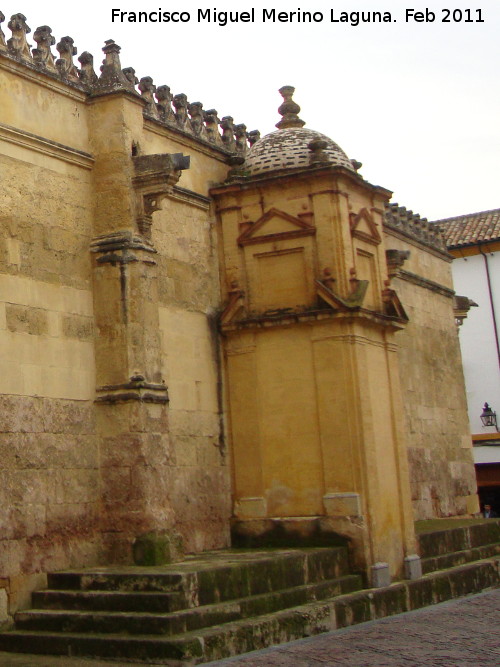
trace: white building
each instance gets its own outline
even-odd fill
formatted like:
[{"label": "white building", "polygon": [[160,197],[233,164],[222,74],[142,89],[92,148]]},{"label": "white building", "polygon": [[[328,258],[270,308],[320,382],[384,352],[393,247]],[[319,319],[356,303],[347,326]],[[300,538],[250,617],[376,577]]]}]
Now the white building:
[{"label": "white building", "polygon": [[496,426],[484,427],[481,416],[485,402],[500,416],[500,209],[488,211],[437,221],[445,236],[448,248],[454,259],[452,267],[454,284],[457,295],[465,295],[479,307],[470,309],[466,322],[459,329],[472,438],[475,444],[474,451],[480,496],[484,502],[493,502],[500,514],[500,434]]}]

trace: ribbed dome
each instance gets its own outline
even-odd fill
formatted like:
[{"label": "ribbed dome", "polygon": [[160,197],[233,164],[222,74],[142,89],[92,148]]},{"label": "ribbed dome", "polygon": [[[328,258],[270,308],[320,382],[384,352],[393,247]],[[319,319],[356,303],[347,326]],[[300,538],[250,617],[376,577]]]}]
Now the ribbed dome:
[{"label": "ribbed dome", "polygon": [[319,132],[301,127],[287,127],[271,133],[259,140],[249,149],[245,161],[245,171],[250,175],[263,174],[278,170],[304,168],[310,165],[311,150],[307,147],[311,141],[320,139],[328,143],[324,151],[329,159],[331,165],[344,167],[355,172],[352,163],[342,149],[332,140]]}]

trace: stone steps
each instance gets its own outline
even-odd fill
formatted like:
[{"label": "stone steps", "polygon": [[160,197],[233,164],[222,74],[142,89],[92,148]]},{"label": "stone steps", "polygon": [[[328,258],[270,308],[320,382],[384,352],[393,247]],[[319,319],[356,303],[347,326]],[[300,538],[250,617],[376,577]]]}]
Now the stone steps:
[{"label": "stone steps", "polygon": [[[41,601],[34,609],[16,613],[16,628],[23,630],[41,630],[55,632],[93,632],[105,633],[122,632],[132,634],[164,634],[171,635],[276,611],[336,596],[361,588],[361,578],[355,575],[348,575],[338,579],[315,583],[260,595],[168,613],[151,605],[149,596],[156,600],[159,594],[143,593],[106,593],[114,604],[102,604],[102,598],[87,592],[67,592],[49,591],[34,595],[34,603]],[[57,595],[47,603],[45,595]]]},{"label": "stone steps", "polygon": [[422,571],[425,574],[439,570],[447,569],[452,567],[496,556],[500,556],[500,543],[452,552],[433,557],[422,559]]},{"label": "stone steps", "polygon": [[347,549],[337,547],[302,549],[216,552],[188,558],[184,562],[157,568],[109,568],[53,573],[47,579],[52,589],[33,593],[34,609],[16,613],[16,630],[0,634],[0,650],[19,652],[109,658],[121,661],[159,661],[166,664],[197,664],[219,654],[229,655],[246,649],[254,642],[265,645],[309,634],[310,607],[320,600],[330,599],[362,588],[361,576],[350,574]]},{"label": "stone steps", "polygon": [[106,658],[121,662],[157,662],[174,667],[194,665],[288,641],[422,607],[465,595],[500,584],[499,559],[489,559],[426,575],[418,580],[400,582],[384,588],[363,590],[300,605],[291,608],[180,633],[170,636],[146,634],[128,636],[124,631],[107,633],[31,631],[18,630],[0,635],[0,649],[19,652]]},{"label": "stone steps", "polygon": [[123,591],[81,591],[45,590],[32,593],[32,603],[34,608],[45,609],[87,610],[108,612],[131,611],[171,612],[183,609],[187,606],[186,597],[184,593],[129,592]]},{"label": "stone steps", "polygon": [[500,553],[500,521],[488,520],[480,523],[426,532],[419,535],[418,537],[422,568],[424,574],[483,559],[494,557]]},{"label": "stone steps", "polygon": [[[497,545],[474,546],[478,554],[489,554],[493,557],[433,572],[415,580],[399,582],[383,588],[362,590],[361,576],[349,574],[347,551],[341,548],[214,552],[190,558],[183,562],[159,568],[104,568],[51,574],[49,578],[51,590],[36,592],[32,600],[38,608],[16,613],[16,630],[0,634],[0,651],[110,659],[123,664],[129,662],[157,663],[175,667],[195,665],[418,608],[500,585],[500,556],[494,556]],[[429,559],[444,559],[451,554],[426,537]],[[459,543],[452,537],[448,544]]]}]

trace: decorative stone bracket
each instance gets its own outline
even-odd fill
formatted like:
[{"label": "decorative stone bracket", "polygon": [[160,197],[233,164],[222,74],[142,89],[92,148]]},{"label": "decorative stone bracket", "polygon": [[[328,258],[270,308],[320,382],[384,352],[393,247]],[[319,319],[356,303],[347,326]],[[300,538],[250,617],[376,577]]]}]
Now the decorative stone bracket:
[{"label": "decorative stone bracket", "polygon": [[454,312],[455,320],[457,327],[461,326],[466,318],[471,307],[476,307],[479,305],[477,303],[465,296],[455,295],[453,308]]},{"label": "decorative stone bracket", "polygon": [[167,196],[172,195],[173,187],[178,181],[182,171],[190,167],[190,157],[178,152],[174,154],[157,154],[133,157],[134,169],[135,174],[132,181],[136,197],[137,212],[136,219],[139,233],[148,239],[151,235],[152,214],[161,208],[161,201]]},{"label": "decorative stone bracket", "polygon": [[388,249],[386,251],[386,258],[389,277],[392,278],[396,277],[406,261],[410,256],[410,250]]},{"label": "decorative stone bracket", "polygon": [[316,280],[315,282],[318,296],[328,305],[335,310],[346,311],[353,310],[362,307],[368,286],[368,281],[364,280],[356,280],[352,291],[347,298],[343,298],[326,285],[324,281]]},{"label": "decorative stone bracket", "polygon": [[129,382],[116,385],[108,385],[97,387],[96,391],[97,395],[96,400],[97,403],[106,403],[111,404],[132,401],[139,401],[143,402],[164,404],[169,402],[168,389],[164,383],[151,383],[146,381],[143,375],[138,374],[131,377]]}]

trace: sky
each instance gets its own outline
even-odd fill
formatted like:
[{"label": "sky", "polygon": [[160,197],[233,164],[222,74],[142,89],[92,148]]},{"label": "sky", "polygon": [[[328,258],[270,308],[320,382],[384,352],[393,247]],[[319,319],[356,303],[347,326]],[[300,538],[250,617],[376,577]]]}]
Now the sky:
[{"label": "sky", "polygon": [[[212,108],[264,134],[274,130],[281,98],[277,90],[285,84],[296,87],[295,98],[307,127],[328,135],[352,158],[362,161],[361,176],[394,192],[393,200],[432,220],[500,207],[499,177],[500,137],[500,1],[480,0],[418,3],[413,0],[306,1],[295,4],[279,0],[209,3],[200,0],[148,1],[108,0],[80,2],[9,0],[0,4],[6,20],[2,27],[7,38],[11,36],[6,24],[12,14],[22,12],[33,33],[37,26],[49,24],[57,41],[66,34],[74,38],[78,52],[93,52],[96,72],[101,64],[104,40],[112,38],[121,46],[122,67],[134,66],[137,77],[152,76],[156,85],[168,84],[174,94],[184,92],[190,101],[202,101],[206,110]],[[128,22],[130,12],[184,12],[185,22]],[[391,22],[385,22],[341,22],[342,12],[390,13]],[[222,12],[249,12],[254,9],[254,22],[227,23],[212,20]],[[264,20],[263,9],[270,15],[273,9],[291,16],[289,21]],[[299,12],[315,12],[320,21],[298,21]],[[212,21],[198,21],[198,12],[209,9]],[[122,21],[112,18],[112,8],[127,13]],[[407,10],[413,10],[407,21]]]}]

